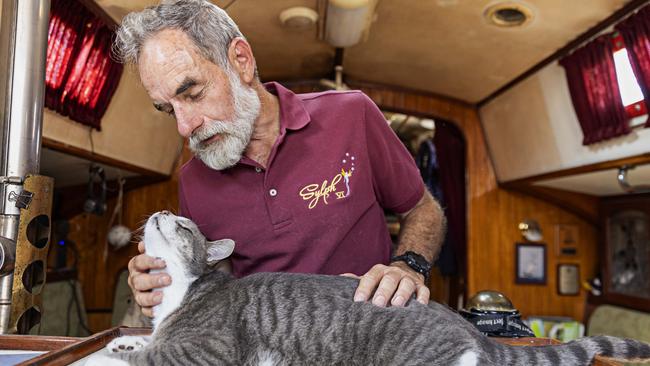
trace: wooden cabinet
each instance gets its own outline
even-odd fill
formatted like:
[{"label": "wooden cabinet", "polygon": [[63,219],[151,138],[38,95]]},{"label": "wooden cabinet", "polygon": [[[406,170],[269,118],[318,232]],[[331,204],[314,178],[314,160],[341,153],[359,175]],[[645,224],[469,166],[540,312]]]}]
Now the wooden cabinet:
[{"label": "wooden cabinet", "polygon": [[604,302],[649,312],[650,308],[650,194],[639,194],[604,198],[601,202],[602,242],[601,261],[603,268],[603,298]]}]

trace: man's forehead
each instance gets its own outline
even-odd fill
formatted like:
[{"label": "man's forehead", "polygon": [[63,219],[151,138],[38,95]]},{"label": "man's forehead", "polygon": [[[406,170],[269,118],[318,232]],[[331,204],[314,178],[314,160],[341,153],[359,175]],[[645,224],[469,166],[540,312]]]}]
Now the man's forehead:
[{"label": "man's forehead", "polygon": [[[170,93],[188,77],[198,77],[199,69],[202,58],[197,49],[189,39],[183,32],[172,33],[164,31],[145,42],[142,49],[139,62],[139,70],[141,78],[143,84],[150,94],[160,92]],[[165,90],[158,90],[161,88]]]},{"label": "man's forehead", "polygon": [[139,62],[141,70],[146,70],[151,67],[155,67],[187,63],[188,64],[195,64],[201,56],[200,55],[197,48],[192,41],[184,32],[177,30],[163,30],[146,40],[142,46]]},{"label": "man's forehead", "polygon": [[198,49],[189,38],[182,33],[171,33],[167,31],[162,31],[144,42],[141,52],[140,61],[159,63],[163,62],[167,59],[190,58],[200,56]]}]

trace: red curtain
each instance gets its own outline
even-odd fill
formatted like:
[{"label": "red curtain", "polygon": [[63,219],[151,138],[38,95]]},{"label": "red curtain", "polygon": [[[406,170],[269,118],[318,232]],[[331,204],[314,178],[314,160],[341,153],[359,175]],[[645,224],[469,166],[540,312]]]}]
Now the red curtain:
[{"label": "red curtain", "polygon": [[565,68],[572,100],[579,121],[584,135],[583,145],[588,145],[629,133],[630,129],[628,125],[626,113],[621,99],[619,87],[617,81],[613,53],[613,47],[610,35],[604,35],[578,49],[559,62]]},{"label": "red curtain", "polygon": [[[643,94],[647,105],[650,101],[650,9],[650,5],[644,7],[635,14],[630,17],[616,26],[616,30],[620,32],[624,40],[632,68]],[[645,124],[646,127],[650,127],[650,117]]]},{"label": "red curtain", "polygon": [[64,0],[53,0],[51,6],[46,67],[46,87],[45,106],[76,121],[90,126],[99,130],[102,117],[118,84],[122,71],[122,65],[112,60],[110,54],[113,32],[95,16],[76,1]]}]

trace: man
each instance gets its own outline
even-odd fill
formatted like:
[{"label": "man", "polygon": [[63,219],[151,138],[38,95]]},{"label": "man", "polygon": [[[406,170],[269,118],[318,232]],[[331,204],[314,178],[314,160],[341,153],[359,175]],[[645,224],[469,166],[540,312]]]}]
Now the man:
[{"label": "man", "polygon": [[[401,306],[415,293],[419,302],[428,303],[429,292],[424,281],[444,235],[444,217],[439,206],[426,191],[412,158],[387,125],[381,113],[370,99],[360,92],[326,93],[297,95],[276,83],[260,84],[251,47],[234,23],[223,10],[204,0],[187,0],[166,3],[125,16],[117,33],[116,50],[125,62],[136,64],[143,84],[157,109],[175,117],[179,133],[187,139],[195,157],[181,169],[179,186],[181,214],[194,220],[209,240],[230,237],[237,243],[231,260],[233,275],[239,276],[262,271],[282,271],[361,275],[354,301],[370,301],[379,306]],[[150,269],[165,268],[160,260],[141,254],[129,262],[129,283],[145,315],[152,316],[151,308],[161,301],[162,294],[155,289],[169,284],[171,280],[167,274],[148,274]],[[402,222],[398,245],[391,262],[391,243],[384,220],[383,209],[398,212]]]}]

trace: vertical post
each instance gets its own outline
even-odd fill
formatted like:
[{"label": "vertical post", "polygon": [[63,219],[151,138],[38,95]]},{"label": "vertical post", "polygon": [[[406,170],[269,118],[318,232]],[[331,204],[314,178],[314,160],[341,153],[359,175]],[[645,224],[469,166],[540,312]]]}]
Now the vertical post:
[{"label": "vertical post", "polygon": [[2,18],[0,34],[0,77],[0,152],[0,236],[6,239],[0,241],[3,253],[0,265],[0,328],[0,334],[7,332],[11,308],[11,299],[13,276],[13,261],[20,214],[20,210],[16,205],[23,190],[24,179],[29,174],[39,174],[43,106],[45,86],[45,67],[49,18],[50,0],[2,0]]}]

